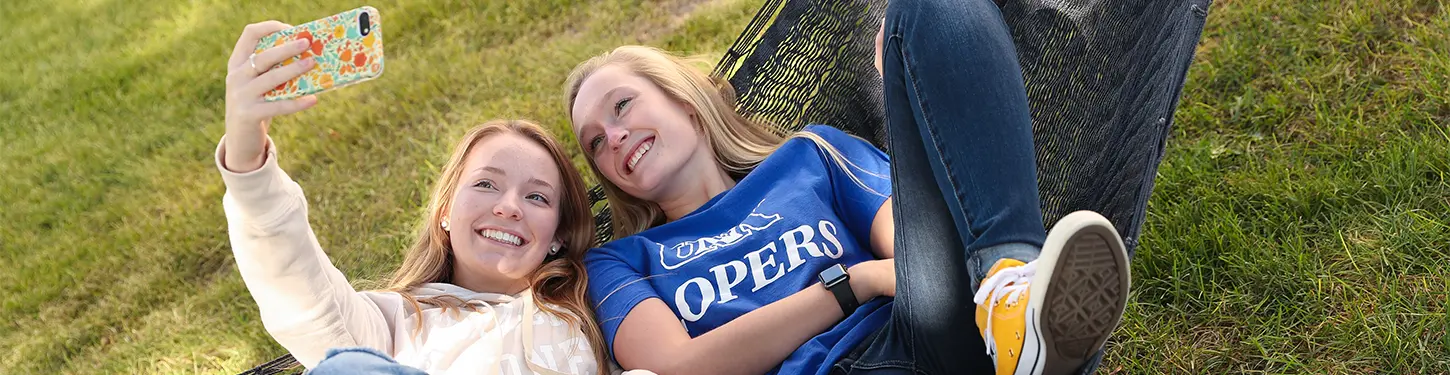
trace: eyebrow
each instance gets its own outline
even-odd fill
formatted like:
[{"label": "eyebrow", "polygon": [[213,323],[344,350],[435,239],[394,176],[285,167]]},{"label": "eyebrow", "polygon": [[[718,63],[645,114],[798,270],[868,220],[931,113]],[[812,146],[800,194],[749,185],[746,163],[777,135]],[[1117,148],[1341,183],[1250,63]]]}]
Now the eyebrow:
[{"label": "eyebrow", "polygon": [[529,178],[528,183],[545,187],[551,190],[558,190],[554,186],[542,180],[535,178]]},{"label": "eyebrow", "polygon": [[[553,185],[547,182],[537,178],[530,178],[527,183],[540,186],[546,187],[552,190],[558,191]],[[507,176],[507,173],[503,170],[499,168],[491,166],[484,166],[486,167],[478,168],[476,171],[480,170],[495,173],[503,176]]]},{"label": "eyebrow", "polygon": [[[617,86],[607,91],[585,112],[586,114],[594,111],[601,105],[607,104],[608,100],[615,95],[618,91],[625,89],[623,85]],[[578,138],[576,141],[582,146],[587,146],[583,138]],[[580,128],[583,130],[584,126]]]}]

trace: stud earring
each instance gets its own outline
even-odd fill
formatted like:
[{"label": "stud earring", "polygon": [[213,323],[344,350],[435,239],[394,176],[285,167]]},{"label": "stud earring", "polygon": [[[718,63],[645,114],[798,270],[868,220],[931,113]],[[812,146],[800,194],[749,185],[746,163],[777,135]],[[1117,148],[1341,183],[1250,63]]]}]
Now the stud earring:
[{"label": "stud earring", "polygon": [[551,255],[556,255],[560,249],[560,245],[551,245],[549,253]]},{"label": "stud earring", "polygon": [[450,231],[449,224],[447,221],[444,221],[440,223],[441,227],[445,232],[449,232]]}]

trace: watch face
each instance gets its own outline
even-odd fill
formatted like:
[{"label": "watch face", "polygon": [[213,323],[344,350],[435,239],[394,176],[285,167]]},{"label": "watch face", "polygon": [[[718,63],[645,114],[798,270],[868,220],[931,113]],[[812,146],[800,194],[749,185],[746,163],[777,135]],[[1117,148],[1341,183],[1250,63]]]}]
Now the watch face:
[{"label": "watch face", "polygon": [[821,272],[820,275],[821,281],[829,286],[844,280],[847,274],[845,268],[838,264],[829,267]]}]

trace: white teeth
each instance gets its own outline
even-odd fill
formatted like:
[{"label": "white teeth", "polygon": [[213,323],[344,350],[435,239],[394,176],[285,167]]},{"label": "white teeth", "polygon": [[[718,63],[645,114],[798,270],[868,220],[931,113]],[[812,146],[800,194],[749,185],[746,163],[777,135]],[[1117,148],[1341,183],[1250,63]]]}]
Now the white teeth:
[{"label": "white teeth", "polygon": [[649,151],[652,146],[653,141],[650,141],[640,146],[640,148],[634,154],[629,161],[627,165],[632,171],[636,165],[645,153]]},{"label": "white teeth", "polygon": [[502,242],[508,243],[517,246],[521,245],[521,239],[517,236],[496,230],[486,229],[479,232],[482,236]]}]

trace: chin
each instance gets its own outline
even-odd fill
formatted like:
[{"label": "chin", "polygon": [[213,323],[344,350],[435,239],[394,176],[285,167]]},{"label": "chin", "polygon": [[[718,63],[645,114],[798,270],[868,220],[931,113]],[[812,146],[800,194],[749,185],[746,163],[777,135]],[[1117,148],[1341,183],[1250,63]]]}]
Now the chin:
[{"label": "chin", "polygon": [[651,201],[656,201],[654,194],[651,194],[659,187],[659,182],[650,171],[636,171],[635,175],[631,176],[631,184],[629,189],[620,188],[634,197]]},{"label": "chin", "polygon": [[536,268],[544,263],[541,257],[538,262],[530,262],[530,260],[523,257],[511,258],[497,258],[488,264],[488,266],[505,276],[513,278],[524,278]]}]

